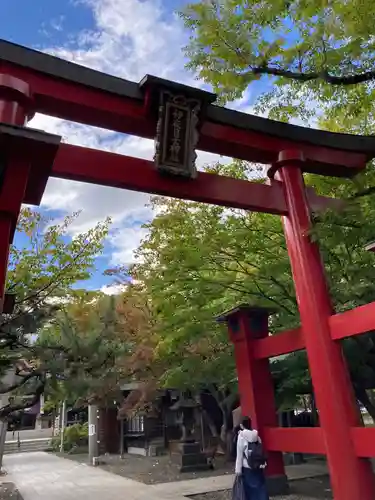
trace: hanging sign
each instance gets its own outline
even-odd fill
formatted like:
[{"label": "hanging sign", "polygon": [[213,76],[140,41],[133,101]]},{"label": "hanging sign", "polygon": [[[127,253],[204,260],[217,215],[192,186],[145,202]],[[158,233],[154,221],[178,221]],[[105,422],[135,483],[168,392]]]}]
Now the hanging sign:
[{"label": "hanging sign", "polygon": [[195,150],[198,140],[198,131],[199,113],[201,106],[199,99],[187,98],[182,95],[175,95],[168,91],[162,91],[160,95],[159,111],[155,142],[155,154],[154,159],[156,167],[159,171],[175,175],[191,178],[195,178],[197,174],[195,162],[197,156]]}]

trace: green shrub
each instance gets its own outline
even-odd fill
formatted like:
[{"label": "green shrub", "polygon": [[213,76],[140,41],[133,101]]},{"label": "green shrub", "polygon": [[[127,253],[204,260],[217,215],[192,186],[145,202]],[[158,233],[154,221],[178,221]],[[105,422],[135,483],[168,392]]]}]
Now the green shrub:
[{"label": "green shrub", "polygon": [[[66,427],[64,432],[63,447],[65,452],[72,452],[76,448],[83,448],[87,447],[88,443],[88,424],[86,423],[84,424],[75,424],[71,426]],[[61,437],[58,435],[52,439],[51,447],[55,452],[60,450]]]}]

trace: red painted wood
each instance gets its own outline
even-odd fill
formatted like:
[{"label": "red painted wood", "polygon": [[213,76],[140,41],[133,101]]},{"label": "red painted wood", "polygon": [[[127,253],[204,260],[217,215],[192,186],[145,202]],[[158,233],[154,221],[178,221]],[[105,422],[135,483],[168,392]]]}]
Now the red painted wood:
[{"label": "red painted wood", "polygon": [[[0,188],[0,313],[3,309],[4,293],[9,254],[9,245],[12,241],[21,205],[25,195],[29,171],[29,162],[22,160],[16,156],[15,159],[8,155],[3,159],[5,162],[5,171]],[[30,101],[30,93],[28,85],[23,82],[11,77],[1,75],[0,82],[0,122],[15,125],[23,125],[27,119],[28,105]]]},{"label": "red painted wood", "polygon": [[357,455],[360,457],[375,457],[375,428],[366,427],[356,427],[351,429],[351,433]]},{"label": "red painted wood", "polygon": [[[35,101],[35,111],[49,115],[94,126],[105,128],[124,133],[152,139],[155,135],[156,119],[148,114],[146,106],[140,101],[135,101],[103,91],[59,79],[2,61],[0,61],[0,71],[27,81],[32,89]],[[316,169],[316,165],[322,165],[322,169],[331,169],[334,176],[337,169],[357,170],[365,167],[367,159],[366,155],[316,146],[270,136],[260,133],[211,122],[204,122],[197,149],[251,161],[265,163],[272,163],[277,160],[278,152],[283,149],[297,147],[303,151],[306,158],[305,167],[307,172],[310,167]]]},{"label": "red painted wood", "polygon": [[269,186],[207,173],[199,173],[197,178],[193,180],[162,176],[155,170],[154,163],[150,161],[92,149],[62,144],[57,154],[51,175],[55,177],[98,184],[132,190],[227,206],[277,214],[286,213],[284,198],[281,185]]},{"label": "red painted wood", "polygon": [[365,333],[375,329],[375,302],[370,303],[342,313],[336,314],[331,316],[330,321],[331,335],[333,339],[338,340],[348,337]]},{"label": "red painted wood", "polygon": [[266,359],[304,349],[305,345],[302,329],[297,327],[296,329],[280,332],[255,341],[253,346],[254,354],[253,353],[255,359]]},{"label": "red painted wood", "polygon": [[77,122],[149,138],[153,138],[155,133],[156,119],[153,124],[150,117],[146,117],[142,102],[135,101],[80,85],[63,80],[58,79],[20,67],[0,61],[0,72],[9,74],[28,82],[33,92],[35,111],[41,113]]},{"label": "red painted wood", "polygon": [[22,202],[24,198],[29,174],[30,167],[29,162],[18,160],[9,161],[9,165],[4,177],[3,185],[0,191],[0,283],[0,311],[2,310],[4,297],[6,276],[9,254],[9,246],[13,239],[14,234]]},{"label": "red painted wood", "polygon": [[[4,123],[16,125],[24,125],[26,121],[28,113],[30,112],[32,100],[30,88],[28,84],[8,74],[0,74],[0,117],[1,117],[0,121]],[[31,112],[30,117],[33,116]]]},{"label": "red painted wood", "polygon": [[288,216],[283,216],[283,224],[294,280],[302,327],[304,334],[311,375],[326,447],[332,486],[335,498],[342,500],[351,500],[355,498],[370,500],[375,498],[375,483],[370,462],[357,458],[354,443],[350,438],[350,428],[361,425],[352,387],[340,345],[332,340],[329,323],[329,319],[332,313],[332,308],[326,284],[324,271],[318,247],[311,240],[309,235],[311,227],[310,215],[303,178],[300,167],[302,160],[300,151],[289,151],[280,155],[279,179],[284,183],[285,197],[288,209]]},{"label": "red painted wood", "polygon": [[[286,210],[284,196],[281,183],[262,184],[201,172],[195,180],[182,179],[162,176],[157,172],[152,161],[66,144],[61,144],[54,163],[51,176],[67,179],[156,194],[243,209],[278,214],[285,214]],[[320,208],[325,205],[330,204],[335,200],[315,195],[313,199],[313,208]]]},{"label": "red painted wood", "polygon": [[6,214],[11,217],[14,223],[17,221],[18,216],[23,199],[24,200],[30,167],[29,162],[22,159],[15,158],[9,165],[3,181],[0,198],[0,213]]},{"label": "red painted wood", "polygon": [[201,131],[201,138],[198,145],[200,149],[209,151],[231,157],[234,150],[237,158],[262,163],[266,163],[271,164],[277,161],[279,151],[285,149],[298,147],[304,154],[306,162],[304,168],[308,173],[310,164],[321,164],[323,168],[328,169],[332,168],[333,176],[336,166],[345,166],[349,169],[358,170],[362,170],[366,164],[367,160],[365,155],[357,153],[351,153],[348,157],[347,152],[306,144],[297,143],[291,139],[289,141],[281,138],[268,136],[264,134],[210,122],[205,122]]},{"label": "red painted wood", "polygon": [[283,428],[277,427],[275,428],[265,428],[263,432],[265,447],[268,450],[287,452],[295,453],[296,452],[310,454],[325,454],[326,450],[324,442],[323,435],[321,428]]},{"label": "red painted wood", "polygon": [[[268,312],[264,310],[256,315],[258,326],[257,331],[250,321],[252,311],[243,308],[229,312],[226,318],[230,338],[234,345],[242,415],[252,417],[254,427],[258,430],[262,437],[265,427],[276,427],[278,423],[276,412],[273,381],[268,359],[255,360],[253,346],[259,340],[254,340],[268,335]],[[282,454],[271,450],[268,456],[268,466],[266,473],[270,476],[279,476],[285,474]]]},{"label": "red painted wood", "polygon": [[0,242],[1,240],[0,249],[0,312],[2,312],[3,308],[4,293],[5,289],[5,284],[9,254],[9,244],[11,240],[12,228],[12,220],[4,214],[4,215],[0,213]]}]

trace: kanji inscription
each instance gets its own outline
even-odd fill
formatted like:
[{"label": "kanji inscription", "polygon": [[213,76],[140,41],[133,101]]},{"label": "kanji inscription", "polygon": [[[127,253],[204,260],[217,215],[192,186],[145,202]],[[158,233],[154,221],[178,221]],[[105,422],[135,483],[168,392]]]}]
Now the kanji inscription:
[{"label": "kanji inscription", "polygon": [[198,114],[201,108],[200,102],[196,99],[189,99],[181,95],[174,95],[170,92],[165,91],[161,93],[160,99],[159,112],[155,145],[155,166],[162,172],[192,178],[196,177],[197,172],[195,162],[197,156],[195,150],[198,139],[198,127],[199,119]]}]

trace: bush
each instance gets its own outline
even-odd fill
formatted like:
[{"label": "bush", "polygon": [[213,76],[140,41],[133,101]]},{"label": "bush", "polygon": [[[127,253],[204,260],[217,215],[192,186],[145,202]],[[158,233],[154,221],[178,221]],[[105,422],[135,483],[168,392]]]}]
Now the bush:
[{"label": "bush", "polygon": [[[76,448],[84,448],[88,446],[88,424],[86,423],[84,424],[75,424],[71,426],[65,428],[64,435],[63,443],[63,447],[65,452],[72,452]],[[61,436],[57,436],[53,438],[51,445],[54,451],[60,451]]]}]

